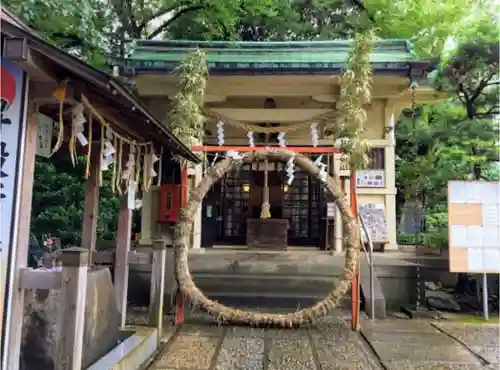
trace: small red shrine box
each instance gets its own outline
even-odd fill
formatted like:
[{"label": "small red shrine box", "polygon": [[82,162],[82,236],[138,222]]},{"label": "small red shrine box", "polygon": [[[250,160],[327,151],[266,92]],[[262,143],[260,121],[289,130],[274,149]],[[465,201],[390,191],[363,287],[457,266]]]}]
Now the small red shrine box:
[{"label": "small red shrine box", "polygon": [[187,166],[184,166],[181,173],[181,184],[164,184],[160,186],[160,212],[158,222],[178,222],[181,208],[184,207],[187,201],[187,182],[188,184]]},{"label": "small red shrine box", "polygon": [[184,187],[180,184],[163,184],[160,188],[160,212],[158,222],[177,222],[179,219],[180,210],[184,205],[182,193]]}]

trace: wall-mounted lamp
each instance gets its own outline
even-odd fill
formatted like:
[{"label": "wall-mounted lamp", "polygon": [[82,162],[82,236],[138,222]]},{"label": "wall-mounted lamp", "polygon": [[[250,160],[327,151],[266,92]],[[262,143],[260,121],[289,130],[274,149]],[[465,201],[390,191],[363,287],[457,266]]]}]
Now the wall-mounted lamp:
[{"label": "wall-mounted lamp", "polygon": [[249,192],[250,190],[250,185],[246,183],[242,185],[242,191],[245,192]]},{"label": "wall-mounted lamp", "polygon": [[288,191],[289,187],[289,185],[288,184],[284,184],[283,187],[283,191],[286,192]]}]

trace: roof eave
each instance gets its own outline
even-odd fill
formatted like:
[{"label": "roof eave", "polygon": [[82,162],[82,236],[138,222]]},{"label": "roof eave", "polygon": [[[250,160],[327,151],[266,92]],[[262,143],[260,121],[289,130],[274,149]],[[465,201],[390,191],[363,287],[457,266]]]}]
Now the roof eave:
[{"label": "roof eave", "polygon": [[[174,149],[178,154],[195,163],[201,163],[200,158],[195,154],[156,118],[151,114],[142,102],[116,79],[106,73],[88,65],[76,58],[66,53],[18,25],[5,20],[2,23],[2,28],[1,32],[12,37],[24,37],[30,42],[30,46],[57,64],[70,71],[88,80],[92,83],[104,89],[108,89],[112,87],[122,94],[124,98],[130,101],[134,106],[138,110],[160,130],[173,143]],[[54,58],[53,54],[57,55]]]}]

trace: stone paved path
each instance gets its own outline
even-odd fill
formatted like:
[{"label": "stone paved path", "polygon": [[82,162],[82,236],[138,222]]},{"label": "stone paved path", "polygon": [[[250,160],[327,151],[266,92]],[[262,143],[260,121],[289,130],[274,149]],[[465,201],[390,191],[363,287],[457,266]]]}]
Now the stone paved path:
[{"label": "stone paved path", "polygon": [[500,369],[500,363],[498,359],[500,344],[500,326],[488,325],[472,325],[449,323],[435,323],[425,320],[387,320],[371,322],[363,320],[361,327],[362,334],[370,344],[387,370],[453,370]]},{"label": "stone paved path", "polygon": [[151,370],[372,370],[380,369],[393,370],[487,370],[500,369],[500,326],[446,323],[414,320],[381,320],[373,322],[363,319],[361,327],[361,334],[350,331],[348,317],[342,317],[343,312],[338,312],[332,316],[321,320],[316,325],[300,330],[258,329],[209,325],[202,322],[185,324],[149,368]]},{"label": "stone paved path", "polygon": [[340,317],[324,318],[314,326],[306,329],[291,330],[275,329],[255,329],[243,327],[219,327],[200,324],[185,324],[150,369],[161,370],[366,370],[381,369],[375,357],[369,354],[369,347],[364,344],[360,335],[351,331],[347,321]]}]

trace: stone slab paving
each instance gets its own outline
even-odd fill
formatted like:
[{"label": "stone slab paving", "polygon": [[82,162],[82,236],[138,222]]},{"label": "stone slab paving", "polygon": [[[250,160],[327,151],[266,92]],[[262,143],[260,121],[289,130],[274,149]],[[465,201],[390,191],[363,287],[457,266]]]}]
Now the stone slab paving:
[{"label": "stone slab paving", "polygon": [[161,370],[359,370],[373,370],[380,369],[374,357],[370,357],[363,345],[362,336],[351,331],[347,322],[339,316],[322,319],[315,325],[305,329],[290,330],[278,329],[259,329],[243,327],[219,327],[205,323],[184,325],[150,369]]},{"label": "stone slab paving", "polygon": [[[453,326],[437,324],[427,320],[392,320],[388,320],[371,322],[367,320],[362,322],[361,327],[362,334],[369,343],[387,370],[465,370],[490,369],[493,363],[486,358],[492,359],[498,351],[498,326],[496,331],[491,328],[487,329],[483,326],[467,329],[457,329]],[[463,345],[468,339],[472,345]],[[474,352],[474,343],[479,347]],[[484,354],[483,359],[478,356]]]},{"label": "stone slab paving", "polygon": [[444,324],[423,320],[381,320],[373,322],[364,319],[361,324],[362,334],[352,332],[346,319],[339,314],[319,320],[315,325],[299,330],[263,329],[212,325],[207,321],[185,324],[172,339],[164,351],[150,368],[156,370],[379,370],[487,370],[500,369],[499,354],[499,326],[489,326]]},{"label": "stone slab paving", "polygon": [[496,365],[496,369],[500,368],[500,325],[485,324],[481,325],[475,324],[451,323],[437,323],[433,325],[441,331],[462,344],[477,356],[481,358],[485,362],[491,365]]}]

